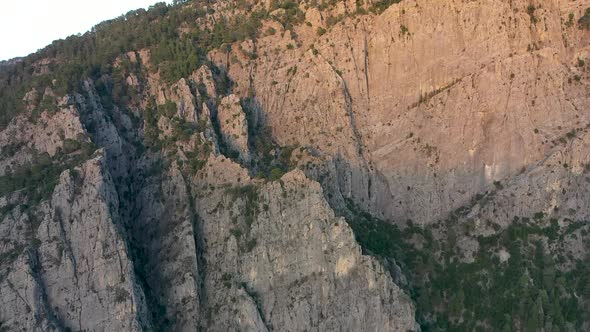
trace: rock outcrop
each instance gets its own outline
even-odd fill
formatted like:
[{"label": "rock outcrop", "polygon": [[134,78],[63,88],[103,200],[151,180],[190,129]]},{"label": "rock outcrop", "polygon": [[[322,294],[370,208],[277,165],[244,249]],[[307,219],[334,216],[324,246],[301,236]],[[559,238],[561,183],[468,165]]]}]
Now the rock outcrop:
[{"label": "rock outcrop", "polygon": [[204,170],[209,174],[210,183],[205,182],[196,188],[197,205],[202,221],[208,274],[204,287],[209,290],[209,309],[215,312],[210,322],[212,330],[367,330],[372,331],[383,330],[402,331],[418,329],[413,317],[413,306],[410,299],[393,283],[391,278],[374,258],[363,255],[345,218],[336,217],[325,200],[320,185],[308,179],[302,171],[297,170],[284,175],[279,181],[263,183],[250,179],[245,171],[223,158],[213,158]]},{"label": "rock outcrop", "polygon": [[[119,219],[117,194],[105,164],[104,152],[99,151],[94,159],[90,159],[80,167],[63,172],[49,202],[43,203],[34,216],[17,208],[4,217],[3,234],[13,228],[25,230],[28,243],[22,242],[14,245],[10,251],[5,245],[3,249],[3,275],[0,281],[2,326],[12,330],[22,329],[27,330],[125,330],[138,331],[149,326],[143,292],[137,285],[126,242],[126,237]],[[6,260],[14,260],[11,266]]]},{"label": "rock outcrop", "polygon": [[217,113],[222,141],[226,144],[230,151],[238,153],[239,158],[242,162],[247,163],[251,160],[248,143],[248,125],[245,113],[240,104],[240,101],[238,97],[234,95],[229,95],[221,100]]}]

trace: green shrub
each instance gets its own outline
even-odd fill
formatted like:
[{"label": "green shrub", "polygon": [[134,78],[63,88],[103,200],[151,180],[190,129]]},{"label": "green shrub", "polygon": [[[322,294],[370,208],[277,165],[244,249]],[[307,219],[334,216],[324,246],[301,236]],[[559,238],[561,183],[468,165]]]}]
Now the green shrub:
[{"label": "green shrub", "polygon": [[245,243],[245,247],[243,248],[245,252],[251,252],[257,244],[257,240],[255,239],[250,239]]},{"label": "green shrub", "polygon": [[130,298],[130,294],[128,291],[121,287],[116,287],[114,291],[115,295],[115,302],[117,303],[121,303],[126,301]]},{"label": "green shrub", "polygon": [[174,117],[171,122],[173,129],[171,140],[176,141],[186,141],[190,139],[192,135],[196,132],[196,125],[191,122],[186,121],[184,118]]},{"label": "green shrub", "polygon": [[408,28],[404,25],[400,25],[400,33],[403,35],[409,34],[409,32]]},{"label": "green shrub", "polygon": [[276,167],[271,169],[269,178],[271,181],[275,181],[280,179],[284,174],[283,170],[282,170],[279,168]]},{"label": "green shrub", "polygon": [[270,10],[271,12],[277,9],[283,9],[284,13],[279,16],[274,18],[282,24],[285,29],[292,29],[294,26],[303,22],[305,18],[305,14],[299,7],[298,3],[292,0],[281,1],[273,0],[271,3]]},{"label": "green shrub", "polygon": [[538,22],[538,20],[535,15],[535,12],[537,8],[534,5],[530,4],[527,8],[527,12],[530,18],[531,22],[532,23],[534,24]]},{"label": "green shrub", "polygon": [[67,169],[75,167],[87,159],[93,153],[96,148],[92,143],[76,143],[77,149],[82,151],[80,153],[72,156],[65,154],[57,154],[53,159],[46,153],[35,155],[31,163],[9,171],[4,176],[0,176],[0,197],[16,191],[21,190],[26,196],[30,203],[35,204],[49,197],[53,191],[54,187],[58,183],[60,174]]},{"label": "green shrub", "polygon": [[372,3],[368,10],[372,12],[372,13],[379,14],[383,13],[384,11],[392,5],[401,2],[401,0],[381,0],[383,1],[379,1]]},{"label": "green shrub", "polygon": [[170,119],[177,113],[177,105],[175,102],[167,100],[164,104],[160,105],[158,105],[158,111],[164,115],[166,117]]},{"label": "green shrub", "polygon": [[66,154],[68,154],[79,150],[82,146],[82,144],[78,141],[70,139],[65,139],[63,145],[63,152]]},{"label": "green shrub", "polygon": [[574,13],[569,13],[568,17],[568,21],[566,22],[566,26],[568,27],[572,27],[574,24]]},{"label": "green shrub", "polygon": [[238,241],[242,235],[242,231],[239,229],[231,229],[230,232]]}]

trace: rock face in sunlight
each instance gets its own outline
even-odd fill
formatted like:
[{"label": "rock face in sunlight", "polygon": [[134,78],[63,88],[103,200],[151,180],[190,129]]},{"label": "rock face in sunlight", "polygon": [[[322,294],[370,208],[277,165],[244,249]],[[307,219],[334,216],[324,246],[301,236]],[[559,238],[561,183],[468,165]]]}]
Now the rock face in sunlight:
[{"label": "rock face in sunlight", "polygon": [[57,42],[23,59],[0,63],[0,330],[38,331],[282,331],[557,330],[582,331],[590,329],[590,262],[588,243],[590,208],[590,69],[590,1],[443,1],[433,0],[308,2],[304,1],[239,2],[224,0],[210,3],[180,1],[131,12],[95,27],[92,32]]}]

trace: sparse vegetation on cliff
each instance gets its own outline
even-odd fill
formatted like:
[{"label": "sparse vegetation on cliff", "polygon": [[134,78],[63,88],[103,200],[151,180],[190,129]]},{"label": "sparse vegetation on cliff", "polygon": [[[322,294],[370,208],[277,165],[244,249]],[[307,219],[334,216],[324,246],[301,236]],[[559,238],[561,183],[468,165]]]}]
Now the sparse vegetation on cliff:
[{"label": "sparse vegetation on cliff", "polygon": [[[81,90],[82,79],[92,78],[99,82],[104,75],[114,74],[115,70],[112,65],[116,57],[125,52],[151,49],[151,60],[155,70],[159,70],[162,79],[168,83],[172,83],[188,75],[206,61],[205,56],[208,51],[248,38],[256,38],[261,26],[261,20],[269,15],[263,10],[253,11],[247,15],[238,15],[231,18],[218,20],[211,29],[202,28],[195,22],[207,13],[198,10],[194,11],[181,6],[169,6],[163,3],[159,3],[146,10],[142,9],[130,12],[118,18],[98,24],[90,32],[56,41],[39,52],[31,55],[14,65],[0,68],[0,106],[5,112],[0,113],[0,128],[5,127],[13,116],[23,112],[24,108],[21,100],[26,92],[35,86],[42,91],[49,85],[60,96]],[[284,25],[295,24],[300,21],[301,11],[288,3],[278,6],[285,9]],[[48,72],[42,75],[33,75],[41,60],[49,60]],[[181,27],[189,31],[180,34]]]},{"label": "sparse vegetation on cliff", "polygon": [[381,14],[383,12],[392,5],[401,2],[401,0],[383,0],[379,1],[373,2],[369,8],[369,10],[373,13],[377,14]]},{"label": "sparse vegetation on cliff", "polygon": [[30,204],[35,204],[44,199],[49,197],[58,181],[60,175],[64,170],[73,168],[90,157],[96,148],[93,143],[82,143],[72,140],[67,140],[63,148],[52,158],[46,153],[34,156],[34,159],[28,165],[24,165],[14,169],[9,169],[5,175],[0,177],[0,197],[16,191],[22,191],[26,196]]}]

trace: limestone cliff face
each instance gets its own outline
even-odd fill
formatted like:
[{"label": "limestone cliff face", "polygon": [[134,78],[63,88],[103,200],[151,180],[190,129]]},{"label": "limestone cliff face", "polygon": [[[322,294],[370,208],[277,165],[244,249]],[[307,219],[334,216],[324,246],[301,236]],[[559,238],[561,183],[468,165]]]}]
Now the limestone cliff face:
[{"label": "limestone cliff face", "polygon": [[336,217],[324,199],[321,187],[297,170],[284,175],[279,181],[264,183],[250,179],[245,171],[224,158],[211,158],[205,170],[211,182],[200,184],[195,189],[196,204],[202,219],[208,275],[204,287],[216,296],[210,296],[210,310],[215,311],[210,326],[215,330],[367,330],[371,331],[386,330],[398,331],[416,330],[411,301],[392,281],[381,265],[373,258],[363,255],[345,219]]},{"label": "limestone cliff face", "polygon": [[[479,195],[456,214],[458,225],[469,227],[470,231],[463,235],[460,246],[468,261],[472,260],[478,249],[477,241],[473,237],[492,235],[514,223],[516,218],[532,219],[537,226],[548,227],[552,221],[563,229],[575,229],[575,224],[590,218],[588,200],[590,193],[587,185],[590,180],[590,157],[588,127],[574,129],[575,134],[571,134],[567,141],[562,139],[562,148],[551,153],[539,162],[524,169],[516,176],[504,182],[496,182],[493,189]],[[586,251],[584,237],[578,228],[562,242],[553,244],[569,253],[571,260],[584,259]],[[587,222],[582,222],[582,232],[587,226]]]},{"label": "limestone cliff face", "polygon": [[248,145],[248,123],[244,112],[240,104],[240,100],[236,95],[231,95],[221,100],[218,110],[218,118],[222,140],[228,147],[232,151],[238,153],[239,159],[243,162],[247,163],[250,162],[251,158]]},{"label": "limestone cliff face", "polygon": [[[588,129],[580,129],[562,150],[553,152],[536,164],[530,166],[517,176],[505,182],[498,183],[492,195],[477,205],[475,211],[471,211],[471,216],[492,219],[501,225],[509,225],[513,216],[531,216],[537,213],[542,213],[547,216],[565,216],[572,220],[586,220],[590,217],[589,213],[587,184],[589,180],[590,150]],[[523,204],[513,198],[518,197],[527,201]],[[482,195],[482,199],[487,197]]]},{"label": "limestone cliff face", "polygon": [[[11,330],[86,330],[141,330],[148,322],[143,290],[137,286],[124,233],[119,219],[117,195],[110,175],[105,165],[104,152],[99,151],[94,159],[89,160],[79,167],[62,173],[50,200],[43,203],[36,210],[27,210],[19,205],[3,217],[2,230],[4,239],[13,241],[4,243],[2,250],[3,263],[0,287],[2,302],[0,314],[3,320],[3,326]],[[24,237],[8,236],[15,229],[25,233]]]},{"label": "limestone cliff face", "polygon": [[[477,236],[491,236],[510,226],[515,216],[533,219],[545,227],[554,220],[563,229],[589,216],[590,126],[587,59],[590,54],[590,32],[573,24],[590,5],[590,0],[507,1],[403,0],[378,14],[365,12],[373,3],[345,1],[317,6],[303,2],[296,4],[303,14],[298,24],[280,23],[287,10],[270,2],[249,4],[255,9],[274,10],[261,21],[260,35],[212,49],[192,73],[172,82],[165,80],[149,49],[128,50],[113,61],[114,72],[84,79],[79,90],[58,97],[56,81],[29,89],[23,97],[24,110],[0,131],[0,330],[65,331],[157,331],[417,331],[417,300],[405,275],[407,267],[359,245],[360,237],[350,218],[361,214],[368,223],[374,216],[404,227],[409,219],[425,226],[441,244],[453,230],[458,234],[457,246],[465,262],[473,262],[478,251]],[[212,30],[220,20],[243,19],[238,5],[225,1],[208,4],[196,23]],[[584,238],[580,231],[554,246],[570,257],[584,257]],[[34,75],[49,74],[53,59],[37,60]],[[569,257],[560,267],[569,268],[575,260]],[[186,3],[187,12],[199,4]],[[129,93],[121,99],[115,90]]]},{"label": "limestone cliff face", "polygon": [[[250,149],[248,120],[240,98],[236,94],[218,95],[215,79],[207,67],[202,67],[187,80],[183,79],[169,87],[156,76],[150,78],[146,99],[153,98],[161,106],[174,99],[178,108],[172,118],[162,113],[153,124],[137,125],[135,110],[106,109],[94,83],[85,81],[82,92],[68,97],[71,104],[56,111],[42,113],[37,123],[25,116],[19,116],[1,133],[3,148],[12,151],[1,161],[10,166],[7,172],[21,176],[20,169],[30,167],[30,175],[36,172],[40,153],[48,152],[42,165],[50,168],[46,196],[38,197],[34,186],[15,191],[7,190],[0,201],[3,221],[0,225],[2,235],[0,289],[2,296],[0,321],[7,329],[46,330],[193,330],[231,331],[420,330],[414,316],[414,303],[397,285],[378,260],[363,253],[345,219],[337,216],[326,200],[322,187],[297,169],[273,180],[254,178],[247,167],[254,156]],[[27,140],[47,130],[51,133],[64,127],[64,134],[38,144],[27,144]],[[159,150],[152,148],[143,151],[137,142],[149,134],[148,130],[154,131]],[[182,117],[192,131],[179,133],[175,121]],[[100,148],[89,155],[85,145],[91,142]],[[162,101],[150,93],[164,90]],[[230,152],[234,159],[222,155],[221,150]],[[40,106],[32,101],[31,112]],[[206,87],[200,92],[190,86]],[[125,81],[134,86],[134,78]]]},{"label": "limestone cliff face", "polygon": [[82,124],[77,110],[71,105],[67,105],[65,99],[56,114],[43,110],[35,124],[22,117],[17,118],[4,130],[0,134],[0,146],[2,150],[2,157],[0,161],[0,175],[5,175],[7,171],[11,171],[32,161],[32,154],[33,150],[37,154],[46,154],[50,157],[55,156],[57,152],[69,149],[69,145],[73,142],[90,142]]},{"label": "limestone cliff face", "polygon": [[[588,122],[587,69],[578,66],[579,60],[588,57],[588,32],[577,28],[572,18],[579,18],[590,3],[554,0],[536,4],[525,1],[401,1],[379,15],[345,17],[329,29],[326,23],[329,14],[309,11],[306,18],[312,25],[303,25],[293,34],[274,25],[278,32],[256,42],[257,60],[247,58],[236,44],[228,56],[219,52],[212,55],[239,84],[237,89],[245,95],[254,84],[257,99],[276,138],[281,144],[299,144],[316,148],[324,154],[344,160],[336,166],[339,191],[367,208],[393,221],[410,219],[423,223],[435,221],[469,201],[475,194],[486,190],[492,183],[515,175],[524,167],[542,160],[552,149],[552,142],[573,129]],[[224,61],[235,55],[240,60],[236,63]],[[315,32],[320,28],[328,28],[326,33],[320,36]]]}]

